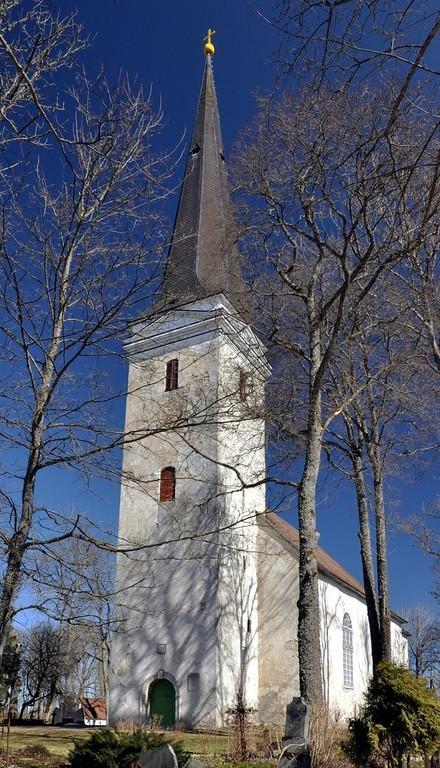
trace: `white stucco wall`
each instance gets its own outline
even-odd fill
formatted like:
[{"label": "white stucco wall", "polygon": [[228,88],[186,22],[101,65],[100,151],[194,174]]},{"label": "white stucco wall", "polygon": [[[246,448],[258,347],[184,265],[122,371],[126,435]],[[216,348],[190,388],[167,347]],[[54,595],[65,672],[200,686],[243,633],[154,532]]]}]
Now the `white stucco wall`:
[{"label": "white stucco wall", "polygon": [[[292,697],[299,695],[297,634],[299,583],[298,559],[295,550],[270,527],[264,526],[259,531],[260,540],[259,547],[260,556],[258,569],[259,581],[258,595],[259,605],[259,716],[262,721],[282,724],[285,720],[286,707]],[[361,704],[372,672],[371,651],[366,605],[364,599],[338,581],[324,576],[321,572],[319,579],[319,589],[321,624],[320,635],[322,662],[322,677],[325,699],[331,708],[344,717],[352,716]],[[353,685],[349,687],[344,686],[343,657],[343,621],[345,612],[349,614],[352,625],[353,651]],[[407,642],[398,623],[394,620],[391,625],[393,660],[399,664],[407,664]]]},{"label": "white stucco wall", "polygon": [[407,666],[409,665],[409,656],[408,639],[404,632],[402,625],[396,622],[392,621],[391,626],[391,635],[392,657],[393,662],[398,665]]},{"label": "white stucco wall", "polygon": [[[323,665],[323,681],[325,698],[331,708],[345,716],[352,715],[356,708],[361,702],[372,672],[371,657],[371,648],[366,607],[363,599],[341,585],[321,577],[319,585],[320,593],[321,627],[321,650]],[[344,683],[343,666],[343,620],[345,612],[349,614],[352,625],[353,653],[353,686],[346,687]]]},{"label": "white stucco wall", "polygon": [[[321,647],[323,663],[323,680],[325,697],[331,708],[346,717],[352,716],[363,702],[363,697],[372,673],[371,646],[366,605],[364,599],[339,583],[332,583],[329,579],[320,577],[321,640]],[[353,686],[344,686],[343,661],[343,620],[345,612],[349,614],[352,625],[353,651]],[[407,641],[402,632],[402,626],[393,620],[391,624],[392,652],[394,663],[404,665],[408,663]]]},{"label": "white stucco wall", "polygon": [[[133,554],[117,556],[117,588],[119,592],[119,616],[124,619],[123,631],[116,634],[112,645],[111,720],[145,718],[149,684],[160,676],[171,680],[177,692],[177,719],[199,726],[221,725],[234,702],[240,684],[253,705],[258,693],[255,537],[254,509],[264,510],[264,488],[242,489],[264,473],[264,421],[244,418],[238,396],[239,369],[250,364],[228,335],[215,329],[195,344],[193,329],[187,334],[192,338],[185,347],[181,329],[179,341],[169,344],[161,354],[140,352],[130,366],[126,415],[126,427],[147,435],[125,447],[123,468],[127,479],[121,490],[119,535],[121,543],[146,547]],[[176,500],[165,503],[158,502],[160,470],[167,465],[176,467]],[[173,392],[164,392],[166,362],[175,356],[179,361],[179,388]],[[187,691],[187,678],[190,673],[199,673],[200,691]],[[176,317],[174,326],[179,328],[186,319]],[[165,333],[173,332],[173,322],[169,323]],[[158,653],[158,646],[166,646],[165,653]],[[172,542],[158,548],[158,541]]]},{"label": "white stucco wall", "polygon": [[[225,518],[233,527],[221,534],[222,560],[219,582],[219,687],[219,709],[222,713],[235,702],[237,693],[241,689],[247,706],[258,709],[258,642],[257,549],[257,516],[265,510],[265,465],[265,424],[261,418],[254,418],[264,396],[264,380],[253,371],[245,357],[234,346],[228,337],[224,335],[219,346],[221,378],[219,389],[219,400],[225,404],[218,433],[218,456],[221,486],[226,498]],[[251,376],[252,390],[245,402],[240,401],[240,371],[246,371]]]},{"label": "white stucco wall", "polygon": [[[119,615],[126,620],[121,632],[115,634],[112,649],[111,719],[145,718],[149,684],[160,675],[168,678],[177,689],[177,719],[184,719],[190,710],[195,719],[202,722],[206,713],[214,711],[217,670],[215,639],[216,625],[215,596],[217,587],[218,567],[212,542],[191,538],[203,531],[216,530],[219,510],[214,500],[217,477],[215,464],[195,453],[185,436],[172,431],[147,437],[127,447],[124,452],[124,472],[129,478],[121,490],[119,538],[122,544],[147,546],[136,554],[118,556],[117,585],[120,607]],[[130,365],[126,426],[147,431],[157,425],[171,424],[181,412],[201,413],[207,406],[199,403],[199,389],[203,388],[203,400],[215,399],[217,365],[217,352],[210,344],[179,354],[181,387],[174,392],[164,393],[165,368],[169,355]],[[177,495],[174,501],[162,503],[158,500],[160,469],[170,465],[176,468]],[[204,424],[193,428],[191,438],[203,455],[215,457],[217,446],[214,437]],[[187,676],[192,673],[200,673],[200,687],[197,697],[187,690]],[[158,653],[157,646],[166,646],[165,653]],[[176,542],[157,547],[161,541]]]}]

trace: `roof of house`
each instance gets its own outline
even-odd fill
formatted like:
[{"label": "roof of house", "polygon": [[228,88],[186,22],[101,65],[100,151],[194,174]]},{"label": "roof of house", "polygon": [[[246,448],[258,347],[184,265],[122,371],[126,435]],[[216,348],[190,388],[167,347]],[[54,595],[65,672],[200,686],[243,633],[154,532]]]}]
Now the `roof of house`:
[{"label": "roof of house", "polygon": [[96,720],[107,720],[107,709],[105,699],[100,697],[88,698],[83,697],[79,699],[79,704],[82,710],[85,719]]},{"label": "roof of house", "polygon": [[[339,563],[333,558],[322,548],[318,546],[317,550],[318,570],[320,574],[338,583],[354,592],[365,600],[365,591],[362,583],[354,577]],[[287,543],[294,549],[296,553],[299,553],[299,533],[296,528],[284,520],[274,512],[267,512],[264,516],[260,517],[260,524],[267,525],[272,529]],[[404,618],[393,612],[392,617],[397,623],[406,623]]]},{"label": "roof of house", "polygon": [[191,300],[222,292],[239,306],[243,303],[244,290],[242,284],[240,256],[235,242],[227,175],[211,56],[206,54],[206,60],[191,142],[168,255],[163,287],[163,296],[161,304],[167,305],[177,303],[187,298]]}]

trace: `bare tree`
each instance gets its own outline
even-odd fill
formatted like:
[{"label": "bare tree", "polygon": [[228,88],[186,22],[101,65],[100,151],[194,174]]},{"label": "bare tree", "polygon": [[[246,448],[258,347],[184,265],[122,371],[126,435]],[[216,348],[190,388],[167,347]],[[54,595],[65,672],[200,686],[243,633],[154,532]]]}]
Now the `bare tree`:
[{"label": "bare tree", "polygon": [[108,696],[108,675],[109,653],[103,659],[103,636],[108,640],[112,627],[92,619],[84,620],[71,600],[68,614],[60,615],[56,621],[44,621],[30,627],[21,637],[22,654],[20,671],[22,684],[21,705],[21,717],[28,710],[49,721],[55,705],[61,699],[68,699],[77,702],[80,697],[95,695]]},{"label": "bare tree", "polygon": [[97,657],[100,651],[100,641],[97,625],[76,625],[60,622],[56,623],[45,621],[32,626],[21,635],[22,652],[20,669],[21,681],[21,703],[20,718],[27,712],[49,721],[57,702],[66,698],[76,702],[83,696],[103,694],[99,689],[102,678],[101,671],[97,662]]},{"label": "bare tree", "polygon": [[408,534],[413,538],[420,550],[432,558],[434,572],[436,577],[436,582],[434,588],[434,595],[438,601],[440,598],[440,538],[438,526],[438,522],[440,518],[440,499],[437,498],[431,505],[423,505],[417,514],[401,522],[400,526],[402,531]]},{"label": "bare tree", "polygon": [[[385,273],[379,281],[374,292],[361,308],[352,307],[352,331],[338,357],[331,365],[334,401],[336,406],[346,398],[348,402],[340,417],[329,426],[326,441],[326,454],[331,465],[347,476],[354,484],[358,506],[360,547],[372,645],[373,667],[383,658],[391,660],[390,609],[386,540],[389,515],[387,508],[387,486],[393,477],[410,476],[416,465],[425,467],[436,447],[435,424],[437,408],[436,376],[429,377],[419,363],[418,340],[407,329],[412,317],[412,298],[410,292],[402,294],[399,281],[390,273]],[[375,546],[370,526],[370,509],[374,523]]]},{"label": "bare tree", "polygon": [[[316,671],[320,664],[317,561],[316,496],[324,434],[334,419],[344,412],[353,399],[353,393],[345,393],[337,403],[331,393],[330,363],[336,359],[353,330],[351,309],[364,303],[391,265],[406,264],[432,230],[433,200],[438,198],[438,180],[435,170],[430,174],[431,194],[416,194],[418,181],[413,173],[415,156],[421,155],[414,113],[409,102],[394,111],[394,86],[387,91],[377,92],[368,89],[357,96],[327,94],[308,88],[298,100],[288,95],[277,104],[270,100],[263,104],[254,129],[238,149],[237,183],[250,198],[243,215],[249,270],[255,277],[252,286],[256,294],[261,325],[280,367],[284,365],[295,374],[296,418],[278,413],[278,428],[292,439],[302,440],[304,461],[298,484],[298,512],[300,536],[299,654],[301,694],[312,700],[322,693]],[[431,145],[425,156],[426,166],[434,169],[435,148]],[[372,442],[370,460],[375,461],[375,448]]]},{"label": "bare tree", "polygon": [[[310,1],[274,0],[271,12],[258,11],[261,16],[278,30],[280,40],[277,62],[281,74],[306,83],[313,89],[330,88],[334,90],[368,88],[373,81],[386,85],[391,79],[394,85],[392,96],[386,108],[387,115],[385,119],[392,123],[404,100],[413,99],[413,89],[417,88],[418,96],[412,103],[419,110],[422,121],[428,120],[430,127],[421,146],[421,156],[413,155],[414,170],[419,173],[424,166],[423,153],[431,142],[438,148],[440,71],[436,59],[440,30],[440,12],[427,0],[398,2],[394,0],[375,0],[366,3],[361,0]],[[425,247],[411,258],[411,269],[399,276],[411,285],[413,293],[413,321],[424,342],[424,352],[427,363],[440,371],[438,272],[437,245],[438,237],[437,233],[432,243],[425,237]]]},{"label": "bare tree", "polygon": [[152,96],[132,89],[123,75],[113,88],[100,75],[94,83],[81,73],[72,79],[62,110],[49,77],[67,64],[82,45],[76,21],[56,19],[39,2],[27,10],[17,2],[2,3],[0,51],[6,63],[0,98],[3,139],[7,145],[18,137],[21,144],[27,137],[26,152],[15,151],[15,162],[6,164],[0,178],[1,227],[0,307],[1,327],[0,439],[2,443],[2,544],[5,563],[0,593],[0,652],[10,623],[28,549],[56,543],[81,532],[80,515],[65,516],[40,504],[36,495],[37,479],[65,466],[82,474],[118,474],[117,449],[136,435],[124,435],[116,417],[116,403],[125,396],[124,387],[105,374],[120,351],[120,340],[128,322],[153,301],[161,276],[160,252],[165,238],[157,204],[166,192],[169,159],[155,152],[152,145],[162,117],[153,105]]},{"label": "bare tree", "polygon": [[360,82],[385,72],[397,75],[401,84],[398,98],[403,98],[407,89],[417,77],[425,77],[434,82],[440,73],[435,57],[435,43],[440,32],[440,14],[427,0],[415,4],[410,0],[399,2],[392,0],[373,0],[367,3],[360,0],[298,0],[276,0],[267,14],[259,9],[260,15],[280,32],[280,46],[278,57],[282,72],[300,76],[307,70],[307,77],[312,79],[315,86],[330,85],[358,87]]},{"label": "bare tree", "polygon": [[70,538],[62,542],[34,549],[29,547],[28,555],[24,562],[24,573],[29,592],[36,600],[23,604],[23,611],[36,610],[57,624],[64,634],[66,652],[71,660],[68,673],[63,684],[63,690],[75,698],[93,692],[104,697],[108,703],[109,688],[110,640],[113,633],[126,631],[121,616],[122,597],[114,588],[114,554],[80,538]]},{"label": "bare tree", "polygon": [[5,175],[12,169],[19,174],[20,163],[29,144],[42,148],[50,145],[52,139],[61,147],[72,139],[61,130],[67,113],[64,99],[60,98],[56,84],[57,74],[71,67],[77,55],[88,43],[81,26],[77,21],[75,13],[64,16],[55,13],[41,0],[36,0],[30,7],[21,0],[1,0],[0,5],[0,144],[2,151],[2,162],[0,166],[0,173]]},{"label": "bare tree", "polygon": [[437,681],[440,670],[440,623],[432,610],[428,607],[424,605],[415,605],[406,610],[405,614],[408,620],[410,635],[409,641],[410,665],[417,677],[424,677],[428,680]]},{"label": "bare tree", "polygon": [[21,647],[16,632],[10,631],[7,638],[5,649],[0,668],[0,706],[3,713],[3,718],[6,712],[9,720],[10,709],[12,705],[16,704],[20,679]]},{"label": "bare tree", "polygon": [[20,668],[22,684],[22,699],[20,713],[20,720],[27,709],[36,710],[39,717],[46,718],[50,711],[51,706],[56,696],[61,693],[61,678],[66,674],[70,660],[66,654],[66,649],[62,633],[56,628],[47,623],[42,623],[33,627],[23,634],[22,641],[22,655]]},{"label": "bare tree", "polygon": [[418,359],[423,366],[440,374],[440,302],[438,256],[438,233],[436,233],[432,242],[427,242],[424,249],[413,257],[411,261],[411,271],[406,273],[398,272],[399,279],[409,288],[412,298],[412,317],[408,324],[410,334],[415,338],[418,354]]}]

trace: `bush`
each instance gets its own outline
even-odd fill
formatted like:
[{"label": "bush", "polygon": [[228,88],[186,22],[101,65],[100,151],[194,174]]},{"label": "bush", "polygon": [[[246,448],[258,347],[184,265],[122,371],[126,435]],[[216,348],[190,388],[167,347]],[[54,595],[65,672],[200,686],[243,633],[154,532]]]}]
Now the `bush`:
[{"label": "bush", "polygon": [[310,717],[309,738],[310,758],[312,768],[347,768],[349,762],[342,750],[341,745],[347,734],[347,730],[339,713],[335,711],[330,711],[326,705],[322,702],[316,702],[311,705]]},{"label": "bush", "polygon": [[374,768],[386,764],[394,768],[402,768],[405,755],[431,755],[440,745],[440,703],[436,698],[434,692],[428,689],[424,680],[416,677],[407,669],[383,661],[378,667],[366,693],[366,701],[360,716],[349,721],[349,738],[344,746],[345,752],[357,766],[370,766]]},{"label": "bush", "polygon": [[95,732],[86,740],[75,740],[74,746],[69,755],[71,768],[128,768],[139,756],[144,751],[160,748],[166,744],[170,743],[176,754],[179,768],[183,768],[190,756],[184,749],[180,742],[171,742],[161,733],[147,733],[141,729],[130,733],[117,733],[109,729],[100,729]]}]

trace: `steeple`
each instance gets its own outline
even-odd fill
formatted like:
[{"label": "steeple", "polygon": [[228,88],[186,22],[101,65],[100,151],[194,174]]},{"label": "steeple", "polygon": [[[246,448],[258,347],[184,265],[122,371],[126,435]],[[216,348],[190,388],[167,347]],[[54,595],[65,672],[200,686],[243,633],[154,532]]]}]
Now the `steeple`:
[{"label": "steeple", "polygon": [[223,292],[239,310],[243,305],[243,291],[239,252],[235,244],[227,175],[212,64],[213,47],[210,29],[205,47],[206,60],[192,138],[169,251],[163,289],[163,297],[166,303],[175,303]]}]

